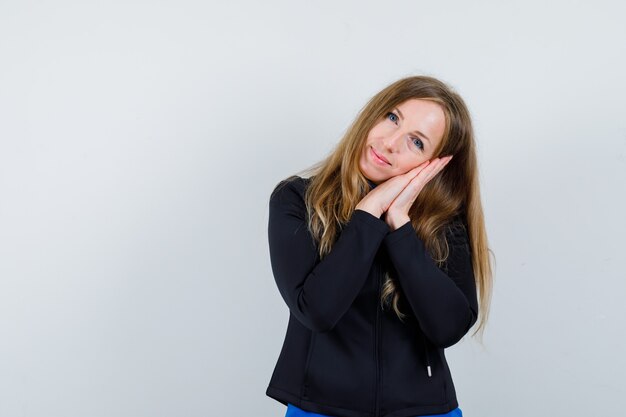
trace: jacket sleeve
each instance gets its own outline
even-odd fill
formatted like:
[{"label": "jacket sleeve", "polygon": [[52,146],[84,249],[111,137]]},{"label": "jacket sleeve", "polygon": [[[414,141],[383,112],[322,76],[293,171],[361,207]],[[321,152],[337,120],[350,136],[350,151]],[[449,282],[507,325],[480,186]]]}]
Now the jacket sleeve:
[{"label": "jacket sleeve", "polygon": [[384,240],[392,264],[397,273],[399,284],[424,334],[436,346],[444,348],[454,345],[465,335],[477,320],[478,312],[478,304],[468,234],[461,220],[455,220],[446,232],[449,249],[449,254],[443,269],[439,268],[427,251],[424,243],[419,237],[410,221],[387,235]]},{"label": "jacket sleeve", "polygon": [[280,293],[293,315],[305,326],[314,331],[321,332],[330,331],[350,307],[365,283],[376,254],[384,237],[390,230],[386,222],[363,210],[357,209],[342,229],[330,252],[320,261],[317,248],[307,227],[306,212],[302,188],[302,178],[282,184],[287,180],[280,182],[270,197],[268,231],[270,257],[273,274]]}]

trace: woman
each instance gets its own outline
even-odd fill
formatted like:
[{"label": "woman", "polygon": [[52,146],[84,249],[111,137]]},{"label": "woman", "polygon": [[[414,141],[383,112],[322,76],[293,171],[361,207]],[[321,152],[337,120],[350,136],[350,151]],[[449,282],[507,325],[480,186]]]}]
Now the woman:
[{"label": "woman", "polygon": [[[413,76],[396,81],[375,95],[365,106],[332,153],[310,170],[310,178],[294,175],[278,183],[270,196],[268,233],[271,264],[275,280],[290,313],[285,339],[266,394],[287,406],[287,416],[375,417],[380,416],[406,417],[431,415],[462,416],[444,350],[457,343],[482,316],[475,334],[486,324],[492,288],[492,271],[480,197],[476,153],[470,114],[462,98],[444,83],[430,76]],[[476,290],[480,291],[480,309]]]}]

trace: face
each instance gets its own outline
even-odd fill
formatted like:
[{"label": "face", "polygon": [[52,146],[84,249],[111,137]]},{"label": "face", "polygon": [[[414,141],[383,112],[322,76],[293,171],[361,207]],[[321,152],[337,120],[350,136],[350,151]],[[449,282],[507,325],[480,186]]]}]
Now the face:
[{"label": "face", "polygon": [[[430,100],[414,99],[409,99],[388,112],[382,120],[372,127],[367,137],[364,151],[361,156],[359,166],[364,176],[376,184],[383,182],[391,177],[405,173],[433,157],[434,151],[442,140],[445,128],[445,115],[440,105]],[[377,155],[384,160],[379,159]]]}]

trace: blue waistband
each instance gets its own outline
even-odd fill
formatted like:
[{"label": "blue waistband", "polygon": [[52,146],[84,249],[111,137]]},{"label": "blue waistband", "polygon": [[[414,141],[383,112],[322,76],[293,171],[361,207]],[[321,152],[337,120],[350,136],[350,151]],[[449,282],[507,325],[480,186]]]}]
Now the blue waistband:
[{"label": "blue waistband", "polygon": [[[301,409],[290,403],[288,403],[287,411],[285,417],[334,417],[331,416],[310,412],[305,411]],[[462,413],[461,409],[457,407],[457,408],[446,413],[442,414],[431,414],[418,417],[462,417]]]}]

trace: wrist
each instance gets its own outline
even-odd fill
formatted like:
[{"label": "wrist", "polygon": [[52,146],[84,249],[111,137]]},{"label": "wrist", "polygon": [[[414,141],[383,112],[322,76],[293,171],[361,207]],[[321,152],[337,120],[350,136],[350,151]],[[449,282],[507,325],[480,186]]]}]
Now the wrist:
[{"label": "wrist", "polygon": [[392,231],[394,231],[398,229],[407,223],[410,222],[410,217],[407,215],[392,215],[389,213],[387,213],[386,220]]},{"label": "wrist", "polygon": [[378,218],[380,218],[382,214],[382,211],[376,209],[365,204],[357,204],[354,210],[359,209],[368,212],[374,216]]}]

